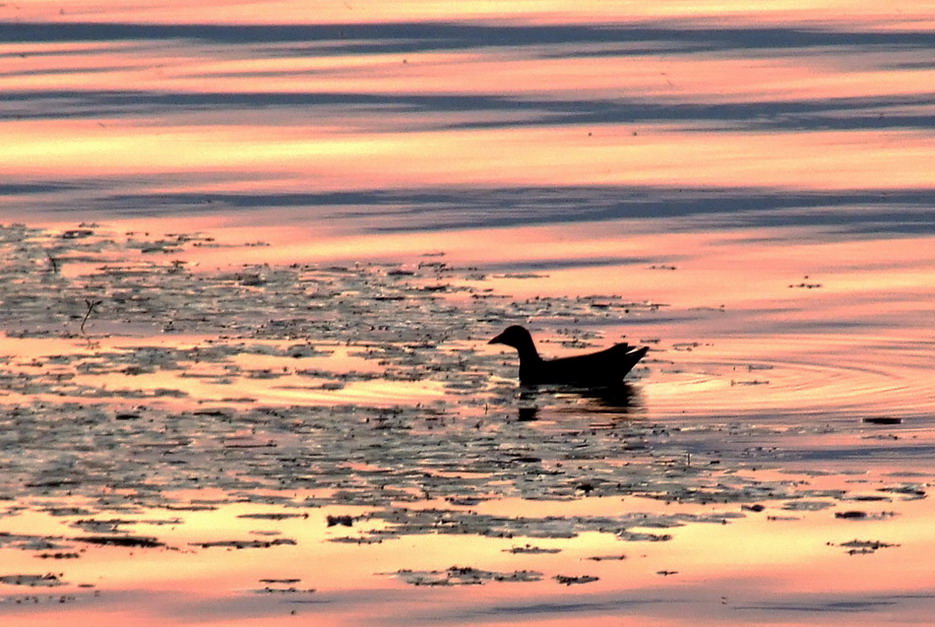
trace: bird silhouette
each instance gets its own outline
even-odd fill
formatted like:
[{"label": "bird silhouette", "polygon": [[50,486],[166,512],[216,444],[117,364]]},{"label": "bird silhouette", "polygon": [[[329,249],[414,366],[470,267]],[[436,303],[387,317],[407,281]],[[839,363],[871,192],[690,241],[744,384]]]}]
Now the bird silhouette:
[{"label": "bird silhouette", "polygon": [[623,343],[598,352],[550,360],[541,359],[529,332],[521,326],[515,325],[509,327],[487,343],[490,344],[502,344],[516,348],[519,354],[519,380],[522,385],[553,384],[565,384],[586,387],[605,387],[619,384],[625,376],[648,351],[648,347],[636,347]]}]

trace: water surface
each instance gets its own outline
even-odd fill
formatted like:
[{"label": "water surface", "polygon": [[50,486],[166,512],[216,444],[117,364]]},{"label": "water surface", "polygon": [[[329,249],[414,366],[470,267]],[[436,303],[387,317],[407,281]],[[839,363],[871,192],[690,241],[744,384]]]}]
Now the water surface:
[{"label": "water surface", "polygon": [[[326,623],[589,623],[598,618],[659,624],[763,622],[790,624],[924,621],[935,605],[930,574],[935,391],[931,381],[933,276],[933,30],[923,2],[890,10],[861,2],[676,4],[518,3],[511,8],[408,1],[377,8],[353,3],[286,3],[217,2],[182,9],[157,3],[0,6],[0,222],[0,401],[3,405],[0,451],[0,613],[23,624],[96,623],[116,617],[148,624],[316,621]],[[624,386],[610,394],[516,387],[516,358],[485,341],[514,322],[531,327],[545,355],[560,356],[625,341],[653,349]]]}]

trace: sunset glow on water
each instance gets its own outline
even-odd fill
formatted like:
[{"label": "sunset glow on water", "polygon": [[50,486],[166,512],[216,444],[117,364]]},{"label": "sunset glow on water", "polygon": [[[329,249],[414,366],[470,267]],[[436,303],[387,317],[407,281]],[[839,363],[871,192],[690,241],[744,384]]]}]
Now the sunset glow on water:
[{"label": "sunset glow on water", "polygon": [[[739,2],[243,2],[219,0],[200,4],[35,1],[0,5],[0,594],[0,621],[17,625],[540,624],[902,624],[926,622],[935,608],[932,492],[935,482],[935,386],[931,378],[935,289],[935,77],[933,13],[925,1],[889,5],[851,0]],[[651,349],[618,389],[520,388],[515,350],[486,342],[513,323],[529,327],[544,357],[570,356],[625,342]]]}]

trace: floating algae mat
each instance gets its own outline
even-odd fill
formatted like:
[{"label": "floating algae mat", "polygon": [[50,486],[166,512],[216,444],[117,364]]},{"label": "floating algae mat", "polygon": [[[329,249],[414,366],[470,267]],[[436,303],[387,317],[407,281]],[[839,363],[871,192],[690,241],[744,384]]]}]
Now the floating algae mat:
[{"label": "floating algae mat", "polygon": [[[600,337],[590,329],[614,311],[638,307],[619,298],[546,298],[517,302],[492,294],[478,270],[450,268],[434,258],[408,267],[393,265],[254,267],[200,273],[183,262],[185,248],[218,244],[198,234],[149,239],[133,233],[117,239],[91,225],[59,234],[19,227],[3,229],[3,323],[11,349],[0,372],[8,405],[2,419],[6,456],[3,466],[6,492],[95,496],[107,489],[133,489],[147,505],[157,504],[166,491],[213,487],[228,491],[311,489],[328,491],[326,502],[387,507],[371,516],[386,517],[393,534],[432,530],[431,514],[402,514],[389,505],[442,497],[461,507],[505,496],[547,500],[640,493],[670,500],[734,500],[748,497],[751,485],[711,485],[710,475],[667,444],[673,435],[663,427],[640,420],[637,394],[623,386],[611,405],[560,390],[518,397],[512,365],[483,344],[505,324],[542,315],[584,329],[574,341],[586,346]],[[543,534],[572,535],[588,521],[495,520],[459,513],[442,530],[456,524],[476,533]],[[539,406],[559,410],[560,419],[536,419]]]},{"label": "floating algae mat", "polygon": [[[705,524],[726,525],[753,515],[792,521],[830,509],[845,523],[886,518],[871,498],[890,504],[925,498],[928,476],[886,477],[871,485],[814,487],[806,476],[764,471],[779,466],[773,448],[759,444],[789,429],[742,419],[710,425],[663,424],[647,417],[636,384],[598,395],[565,389],[521,390],[515,384],[515,359],[488,348],[485,341],[508,324],[538,321],[566,346],[582,350],[612,342],[601,331],[630,316],[659,311],[661,304],[629,302],[624,296],[556,297],[515,300],[490,288],[492,276],[476,269],[450,267],[434,256],[404,264],[253,266],[204,271],[186,259],[197,248],[225,246],[204,235],[113,234],[94,224],[59,233],[12,225],[0,229],[0,404],[0,549],[29,555],[34,566],[0,574],[8,587],[65,588],[69,594],[44,597],[67,605],[86,588],[108,588],[93,582],[95,552],[161,552],[165,559],[208,560],[221,553],[268,551],[284,560],[310,542],[345,550],[372,550],[408,539],[459,537],[496,540],[496,559],[527,560],[520,566],[481,567],[443,555],[432,566],[413,568],[402,558],[369,570],[376,581],[418,588],[526,585],[589,589],[604,579],[560,565],[527,568],[528,560],[564,559],[563,543],[600,535],[624,547],[669,542],[677,528]],[[323,582],[285,575],[266,562],[247,594],[277,599],[317,599]],[[606,544],[579,558],[607,568],[634,561]],[[850,539],[833,545],[857,555],[899,545],[882,538]],[[684,346],[656,341],[654,354],[678,353]],[[651,354],[635,377],[668,362]],[[78,579],[69,576],[70,564],[86,563]]]}]

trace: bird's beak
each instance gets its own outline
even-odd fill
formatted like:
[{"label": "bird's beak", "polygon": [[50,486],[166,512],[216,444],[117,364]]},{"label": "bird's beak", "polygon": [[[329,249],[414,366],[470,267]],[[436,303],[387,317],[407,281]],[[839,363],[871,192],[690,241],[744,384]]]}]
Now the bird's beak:
[{"label": "bird's beak", "polygon": [[502,338],[503,334],[502,333],[489,340],[488,344],[502,344],[503,342]]}]

